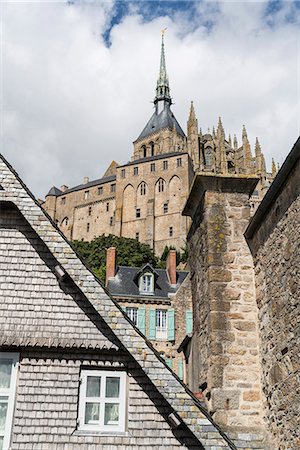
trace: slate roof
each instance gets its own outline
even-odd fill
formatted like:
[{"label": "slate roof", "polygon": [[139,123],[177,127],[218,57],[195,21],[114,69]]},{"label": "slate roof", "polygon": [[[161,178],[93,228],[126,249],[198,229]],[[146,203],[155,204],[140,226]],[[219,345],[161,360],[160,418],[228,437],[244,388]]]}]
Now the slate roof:
[{"label": "slate roof", "polygon": [[159,159],[164,159],[175,156],[181,156],[185,154],[187,154],[187,152],[183,152],[182,151],[178,152],[173,152],[165,153],[153,156],[149,156],[144,158],[140,158],[129,162],[119,167],[124,167],[132,165],[137,165],[135,164],[142,163],[152,161],[161,160]]},{"label": "slate roof", "polygon": [[[71,192],[80,191],[78,190],[86,189],[109,182],[115,181],[116,179],[116,175],[112,175],[110,176],[109,176],[94,180],[87,183],[78,185],[74,187],[68,189],[63,192],[57,188],[55,187],[51,188],[49,192],[46,196],[53,195],[54,195],[58,196],[67,194]],[[49,193],[53,190],[54,193]]]},{"label": "slate roof", "polygon": [[137,139],[136,142],[160,130],[167,128],[173,129],[174,125],[178,134],[185,138],[185,134],[182,129],[171,110],[168,104],[164,108],[158,115],[155,111],[141,133]]},{"label": "slate roof", "polygon": [[155,290],[153,295],[148,294],[144,295],[139,292],[138,282],[134,281],[137,273],[141,270],[140,268],[119,266],[114,278],[109,279],[108,285],[108,289],[111,294],[116,297],[120,297],[124,296],[129,297],[143,297],[148,299],[155,298],[168,299],[168,294],[175,294],[177,290],[183,282],[187,276],[189,272],[177,271],[177,286],[171,286],[169,282],[166,270],[162,269],[155,269],[155,271],[158,275],[155,285]]},{"label": "slate roof", "polygon": [[143,371],[146,377],[156,388],[163,397],[180,422],[187,427],[199,442],[199,449],[203,447],[208,450],[229,448],[236,449],[235,445],[213,420],[206,410],[197,399],[172,371],[141,332],[132,324],[117,302],[113,299],[97,279],[83,263],[63,234],[39,204],[29,190],[6,160],[0,154],[0,185],[4,188],[0,192],[0,202],[11,202],[16,206],[33,230],[44,243],[54,259],[72,281],[75,287],[83,294],[87,307],[92,306],[95,312],[107,325],[120,344],[131,356]]},{"label": "slate roof", "polygon": [[46,195],[46,197],[49,196],[58,196],[62,194],[63,192],[55,186],[53,186]]}]

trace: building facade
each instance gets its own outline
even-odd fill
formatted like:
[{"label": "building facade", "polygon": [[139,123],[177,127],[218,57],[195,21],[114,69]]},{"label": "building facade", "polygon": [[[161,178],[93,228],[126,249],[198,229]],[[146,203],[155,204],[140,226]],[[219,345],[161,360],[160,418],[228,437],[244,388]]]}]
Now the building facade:
[{"label": "building facade", "polygon": [[187,123],[187,134],[182,130],[171,109],[172,102],[165,60],[164,37],[162,37],[160,68],[154,101],[154,112],[135,142],[130,163],[119,165],[113,162],[101,179],[90,181],[86,176],[83,183],[72,188],[65,186],[60,188],[52,187],[46,196],[43,206],[67,237],[72,240],[90,240],[102,234],[114,234],[118,236],[134,238],[150,245],[157,255],[161,255],[166,245],[173,246],[179,250],[184,247],[190,222],[188,218],[181,215],[195,172],[200,171],[217,174],[255,174],[260,180],[250,202],[254,211],[267,189],[276,172],[275,163],[271,173],[267,173],[264,157],[257,139],[255,146],[255,152],[253,156],[245,127],[242,132],[242,141],[239,146],[236,136],[232,139],[230,135],[226,135],[220,118],[216,129],[203,133],[199,130],[197,117],[192,102]]},{"label": "building facade", "polygon": [[107,272],[107,288],[113,297],[127,314],[133,323],[149,340],[160,355],[181,380],[187,383],[186,366],[184,354],[178,351],[180,344],[187,335],[191,333],[193,324],[191,291],[189,273],[176,269],[176,250],[170,250],[167,260],[166,269],[157,269],[148,264],[141,268],[118,266],[116,262],[116,248],[112,247],[107,250],[106,274]]}]

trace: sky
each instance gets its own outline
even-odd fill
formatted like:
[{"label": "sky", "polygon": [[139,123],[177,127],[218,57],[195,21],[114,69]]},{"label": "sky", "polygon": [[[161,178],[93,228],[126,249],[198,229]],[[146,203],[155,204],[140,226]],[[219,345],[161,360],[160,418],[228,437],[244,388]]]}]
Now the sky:
[{"label": "sky", "polygon": [[160,58],[161,30],[167,28],[165,38],[167,67],[175,116],[185,131],[191,99],[193,100],[200,128],[204,131],[217,125],[220,115],[227,135],[236,135],[240,144],[242,127],[245,123],[252,148],[258,136],[270,170],[272,156],[281,165],[300,133],[300,2],[276,1],[268,2],[158,1],[118,2],[113,0],[101,1],[2,1],[0,7],[1,55],[0,66],[1,152],[16,170],[36,197],[44,198],[51,186],[73,186],[81,183],[84,176],[94,179],[101,178],[112,159],[122,165],[131,159],[133,144],[153,112],[153,102]]}]

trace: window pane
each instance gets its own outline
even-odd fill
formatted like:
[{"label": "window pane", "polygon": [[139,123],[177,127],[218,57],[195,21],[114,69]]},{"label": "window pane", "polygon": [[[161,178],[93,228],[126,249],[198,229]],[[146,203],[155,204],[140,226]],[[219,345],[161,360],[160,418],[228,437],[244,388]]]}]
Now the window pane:
[{"label": "window pane", "polygon": [[93,424],[98,422],[99,421],[100,413],[100,404],[98,403],[86,403],[85,418],[85,424]]},{"label": "window pane", "polygon": [[87,383],[86,396],[89,397],[100,397],[100,389],[101,377],[92,376],[88,376],[87,379]]},{"label": "window pane", "polygon": [[[4,434],[6,418],[7,412],[8,404],[7,402],[5,403],[0,403],[0,433],[3,434]],[[7,396],[6,399],[8,400]]]},{"label": "window pane", "polygon": [[111,403],[106,403],[105,406],[105,415],[104,424],[107,425],[114,425],[118,423],[119,419],[119,404]]},{"label": "window pane", "polygon": [[118,377],[107,377],[106,380],[106,398],[118,398],[119,396],[120,378]]},{"label": "window pane", "polygon": [[0,363],[0,388],[9,388],[10,386],[10,382],[12,367],[12,360],[7,359],[2,359]]}]

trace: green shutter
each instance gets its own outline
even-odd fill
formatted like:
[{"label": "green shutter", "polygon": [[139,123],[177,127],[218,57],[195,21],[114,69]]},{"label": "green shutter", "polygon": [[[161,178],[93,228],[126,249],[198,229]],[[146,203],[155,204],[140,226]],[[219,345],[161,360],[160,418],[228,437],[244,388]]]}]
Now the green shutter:
[{"label": "green shutter", "polygon": [[175,340],[175,320],[174,309],[169,309],[168,312],[168,340],[171,341]]},{"label": "green shutter", "polygon": [[145,306],[138,308],[137,317],[137,326],[142,333],[145,334],[145,312],[146,314]]},{"label": "green shutter", "polygon": [[173,360],[169,358],[165,360],[166,364],[172,369],[173,364]]},{"label": "green shutter", "polygon": [[183,379],[183,367],[184,369],[183,361],[184,360],[180,359],[178,361],[178,368],[177,373],[178,371],[178,376],[182,381]]},{"label": "green shutter", "polygon": [[192,310],[186,310],[186,334],[192,333],[193,329],[193,315]]},{"label": "green shutter", "polygon": [[150,309],[149,312],[149,319],[148,338],[151,340],[155,340],[156,338],[156,310],[154,309]]}]

